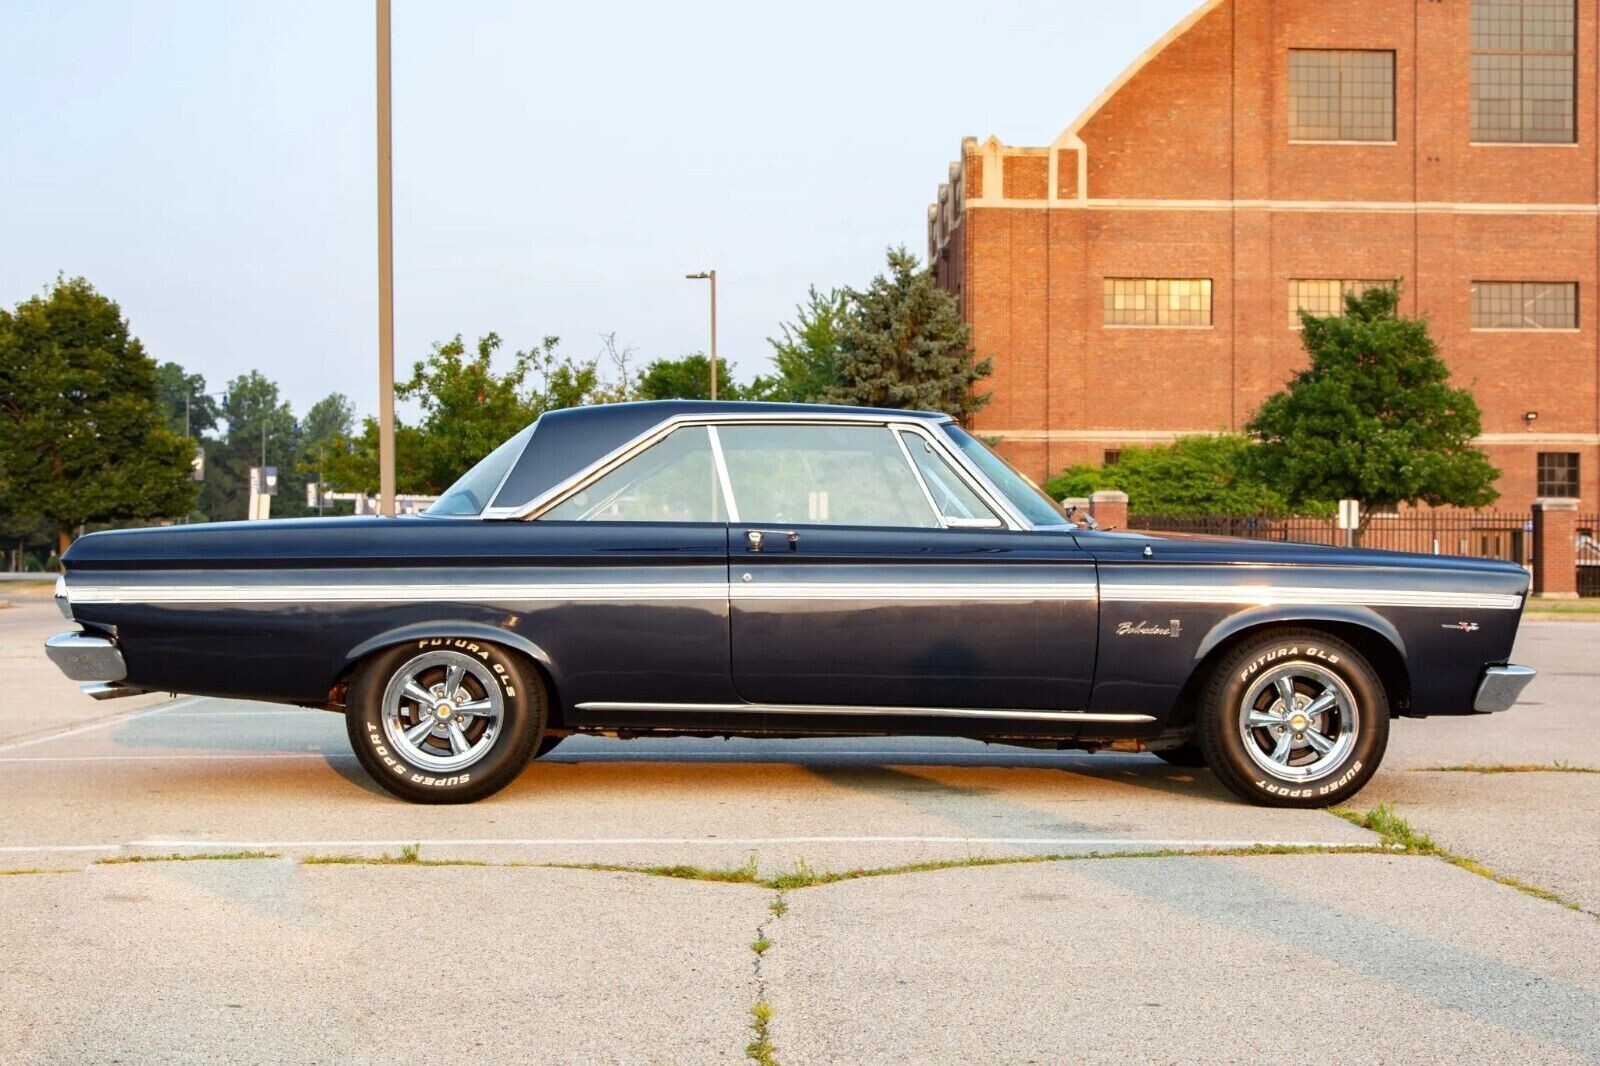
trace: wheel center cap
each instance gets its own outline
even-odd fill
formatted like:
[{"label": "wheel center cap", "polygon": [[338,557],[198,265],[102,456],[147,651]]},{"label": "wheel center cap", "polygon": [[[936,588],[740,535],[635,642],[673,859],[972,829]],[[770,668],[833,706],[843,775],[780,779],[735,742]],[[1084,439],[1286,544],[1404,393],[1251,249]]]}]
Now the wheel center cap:
[{"label": "wheel center cap", "polygon": [[1290,718],[1289,723],[1292,729],[1296,732],[1303,732],[1309,724],[1309,720],[1304,714],[1296,713]]},{"label": "wheel center cap", "polygon": [[439,720],[444,721],[449,719],[454,712],[453,706],[447,703],[441,703],[435,709],[435,714]]}]

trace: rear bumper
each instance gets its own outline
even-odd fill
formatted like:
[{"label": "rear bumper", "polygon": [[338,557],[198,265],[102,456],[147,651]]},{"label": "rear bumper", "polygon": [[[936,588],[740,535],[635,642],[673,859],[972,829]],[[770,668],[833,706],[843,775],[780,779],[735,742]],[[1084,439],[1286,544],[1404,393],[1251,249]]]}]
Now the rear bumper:
[{"label": "rear bumper", "polygon": [[1476,713],[1498,713],[1512,707],[1525,687],[1536,676],[1536,671],[1524,666],[1507,665],[1487,668],[1479,685],[1473,708]]},{"label": "rear bumper", "polygon": [[126,665],[120,650],[114,641],[106,637],[83,632],[60,633],[47,639],[45,646],[46,654],[68,679],[84,682],[110,682],[124,680],[127,675]]}]

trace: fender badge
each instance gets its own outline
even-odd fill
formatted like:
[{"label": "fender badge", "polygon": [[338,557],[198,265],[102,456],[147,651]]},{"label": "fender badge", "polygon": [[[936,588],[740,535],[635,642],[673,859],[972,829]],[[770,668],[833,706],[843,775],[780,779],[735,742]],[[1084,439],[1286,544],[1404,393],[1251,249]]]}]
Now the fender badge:
[{"label": "fender badge", "polygon": [[1480,625],[1476,622],[1464,621],[1442,624],[1442,628],[1462,631],[1466,633],[1476,632],[1480,629]]},{"label": "fender badge", "polygon": [[1123,622],[1118,624],[1115,631],[1116,636],[1155,636],[1177,638],[1181,635],[1181,622],[1177,619],[1172,619],[1165,625],[1154,624],[1144,620],[1137,622]]}]

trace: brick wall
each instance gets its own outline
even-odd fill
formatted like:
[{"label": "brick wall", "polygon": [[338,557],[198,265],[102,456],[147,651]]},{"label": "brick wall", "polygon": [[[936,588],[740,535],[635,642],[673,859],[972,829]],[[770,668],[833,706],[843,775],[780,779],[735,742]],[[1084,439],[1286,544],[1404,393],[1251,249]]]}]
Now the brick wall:
[{"label": "brick wall", "polygon": [[[1471,388],[1484,412],[1484,449],[1503,472],[1500,508],[1526,510],[1536,494],[1535,457],[1539,451],[1579,452],[1584,510],[1600,506],[1600,181],[1596,110],[1600,0],[1578,0],[1577,144],[1558,146],[1471,145],[1469,0],[1344,0],[1339,4],[1278,0],[1220,0],[1150,50],[1096,107],[1047,147],[1019,148],[967,140],[957,168],[962,200],[958,223],[929,238],[941,284],[958,293],[980,354],[995,358],[991,404],[977,418],[980,432],[1002,435],[1004,453],[1036,479],[1130,443],[1240,427],[1306,360],[1289,317],[1289,280],[1296,278],[1403,278],[1405,312],[1426,316],[1457,384]],[[1288,137],[1288,53],[1291,48],[1391,49],[1395,56],[1395,143],[1295,144]],[[1579,285],[1579,330],[1567,332],[1475,331],[1469,325],[1472,280],[1573,280]],[[1211,278],[1214,320],[1205,328],[1108,327],[1102,322],[1101,287],[1105,277]]]}]

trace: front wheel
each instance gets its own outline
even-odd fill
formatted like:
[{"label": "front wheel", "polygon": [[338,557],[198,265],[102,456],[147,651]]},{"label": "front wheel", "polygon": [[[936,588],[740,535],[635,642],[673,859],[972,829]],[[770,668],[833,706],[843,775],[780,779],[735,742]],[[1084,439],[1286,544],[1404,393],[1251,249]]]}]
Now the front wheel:
[{"label": "front wheel", "polygon": [[1227,788],[1255,804],[1270,806],[1309,808],[1336,805],[1359,791],[1375,772],[1387,745],[1390,706],[1380,678],[1358,651],[1342,641],[1311,630],[1281,630],[1246,642],[1218,663],[1204,692],[1197,734],[1208,763]]},{"label": "front wheel", "polygon": [[364,663],[353,678],[346,713],[348,735],[358,759],[380,786],[402,799],[423,803],[456,803],[476,801],[505,787],[526,765],[545,724],[547,702],[540,678],[501,647],[482,641],[456,638],[426,638],[383,651]]}]

